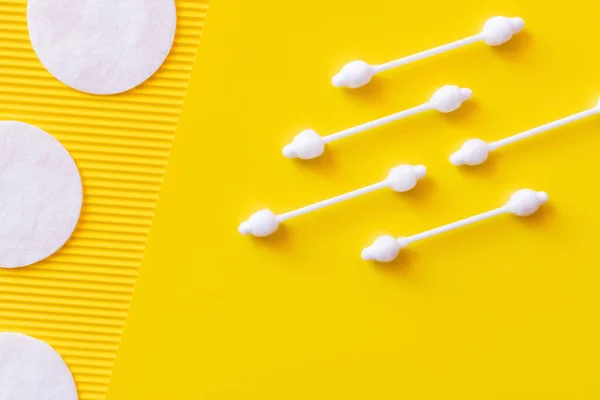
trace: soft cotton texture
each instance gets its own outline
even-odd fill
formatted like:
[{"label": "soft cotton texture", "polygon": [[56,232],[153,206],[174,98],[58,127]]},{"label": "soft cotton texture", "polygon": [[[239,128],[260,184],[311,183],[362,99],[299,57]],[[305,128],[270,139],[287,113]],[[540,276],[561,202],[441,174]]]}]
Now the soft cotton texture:
[{"label": "soft cotton texture", "polygon": [[427,169],[424,165],[413,166],[406,164],[393,168],[390,172],[386,181],[387,185],[393,190],[397,192],[406,192],[413,189],[417,184],[419,180],[426,176]]},{"label": "soft cotton texture", "polygon": [[323,154],[325,150],[325,141],[318,133],[311,129],[308,129],[303,131],[294,138],[292,143],[285,146],[283,150],[283,155],[288,158],[296,158],[308,160],[309,159],[313,159]]},{"label": "soft cotton texture", "polygon": [[176,12],[174,0],[29,0],[27,13],[29,34],[34,49],[40,60],[49,72],[62,82],[75,89],[92,94],[114,94],[129,90],[141,84],[153,75],[161,66],[169,53],[173,43],[176,26]]},{"label": "soft cotton texture", "polygon": [[483,164],[487,159],[490,151],[489,146],[486,142],[480,139],[471,139],[466,141],[460,149],[453,154],[450,158],[451,163],[456,166],[465,165],[473,166]]},{"label": "soft cotton texture", "polygon": [[74,231],[80,215],[82,204],[82,186],[78,168],[68,152],[55,138],[38,128],[21,122],[4,121],[0,123],[0,267],[11,268],[26,266],[47,258],[61,248]]},{"label": "soft cotton texture", "polygon": [[440,112],[445,113],[453,112],[461,107],[462,103],[468,100],[472,97],[472,90],[467,88],[461,88],[455,85],[446,85],[436,91],[429,102],[429,105]]},{"label": "soft cotton texture", "polygon": [[0,333],[0,400],[78,400],[76,387],[70,371],[60,355],[49,345],[37,339],[19,333]]},{"label": "soft cotton texture", "polygon": [[539,208],[548,201],[549,197],[546,192],[536,191],[529,189],[522,189],[513,194],[506,206],[510,212],[517,216],[529,216],[536,212]]},{"label": "soft cotton texture", "polygon": [[277,216],[271,211],[266,209],[257,212],[251,216],[249,220],[242,223],[239,227],[239,232],[244,235],[253,235],[257,237],[264,237],[269,236],[277,231],[280,222]]},{"label": "soft cotton texture", "polygon": [[387,235],[383,235],[376,239],[372,245],[364,249],[361,254],[362,259],[366,261],[371,260],[375,260],[379,262],[390,262],[396,259],[402,247],[399,241],[394,237]]},{"label": "soft cotton texture", "polygon": [[498,16],[491,18],[486,22],[482,31],[483,39],[486,44],[493,46],[497,46],[505,43],[511,39],[514,35],[522,30],[524,26],[524,20],[518,17],[510,18]]}]

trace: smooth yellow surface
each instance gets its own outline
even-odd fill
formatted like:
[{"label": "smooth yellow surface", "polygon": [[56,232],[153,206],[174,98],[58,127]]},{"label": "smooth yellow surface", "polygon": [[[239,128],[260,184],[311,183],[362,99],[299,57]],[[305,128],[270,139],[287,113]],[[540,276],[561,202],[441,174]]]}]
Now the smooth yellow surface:
[{"label": "smooth yellow surface", "polygon": [[[457,170],[447,158],[466,138],[498,139],[593,106],[600,94],[599,57],[596,53],[598,5],[591,2],[569,2],[556,7],[540,0],[403,2],[384,0],[277,1],[214,0],[184,111],[109,395],[109,400],[166,399],[599,399],[600,326],[598,248],[600,225],[597,182],[600,119],[593,118],[496,152],[486,166]],[[331,87],[330,78],[345,62],[360,58],[376,64],[476,33],[488,17],[499,14],[524,17],[527,30],[499,49],[480,44],[383,74],[363,90],[345,91]],[[453,114],[428,113],[331,145],[326,156],[312,162],[295,162],[282,158],[281,149],[299,130],[309,127],[326,134],[424,102],[439,86],[450,83],[472,88],[475,99]],[[525,187],[548,191],[552,202],[531,218],[502,217],[413,245],[392,266],[362,262],[359,251],[380,233],[412,234],[498,206],[515,190]],[[400,195],[385,190],[291,222],[275,236],[260,240],[238,235],[237,225],[263,206],[280,213],[377,181],[393,166],[406,162],[427,164],[430,175],[412,192]]]}]

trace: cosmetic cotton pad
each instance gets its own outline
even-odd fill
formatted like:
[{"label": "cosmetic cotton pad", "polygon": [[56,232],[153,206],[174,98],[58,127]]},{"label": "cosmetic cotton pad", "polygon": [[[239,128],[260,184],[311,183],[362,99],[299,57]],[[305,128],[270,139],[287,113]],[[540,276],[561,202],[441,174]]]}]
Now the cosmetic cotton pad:
[{"label": "cosmetic cotton pad", "polygon": [[49,345],[37,339],[19,333],[0,333],[0,400],[78,400],[76,387],[71,373],[60,355]]},{"label": "cosmetic cotton pad", "polygon": [[120,93],[136,87],[152,76],[160,67],[169,53],[173,43],[176,27],[176,10],[174,0],[28,0],[27,16],[29,35],[36,54],[47,70],[59,80],[70,87],[84,92],[102,95]]},{"label": "cosmetic cotton pad", "polygon": [[66,149],[53,137],[39,128],[20,122],[5,121],[0,123],[0,268],[14,268],[30,265],[46,258],[60,249],[72,234],[78,221],[82,205],[82,184],[77,166]]}]

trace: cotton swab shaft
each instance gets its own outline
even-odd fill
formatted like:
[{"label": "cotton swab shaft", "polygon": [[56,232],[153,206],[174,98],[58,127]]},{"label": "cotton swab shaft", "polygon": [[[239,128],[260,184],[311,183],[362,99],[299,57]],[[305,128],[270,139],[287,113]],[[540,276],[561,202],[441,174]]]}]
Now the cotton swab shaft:
[{"label": "cotton swab shaft", "polygon": [[425,239],[456,229],[472,224],[509,212],[508,207],[501,207],[496,209],[486,212],[467,218],[433,229],[408,237],[400,239],[403,243],[408,244]]},{"label": "cotton swab shaft", "polygon": [[278,215],[277,218],[280,222],[314,211],[357,197],[384,188],[388,186],[386,181],[382,181],[347,193],[322,201],[301,208],[293,211]]},{"label": "cotton swab shaft", "polygon": [[462,39],[431,49],[412,55],[408,56],[383,64],[373,66],[375,73],[381,72],[405,65],[452,50],[475,43],[483,39],[483,34],[478,34],[473,36]]},{"label": "cotton swab shaft", "polygon": [[597,107],[592,108],[581,112],[561,119],[515,135],[497,141],[489,144],[490,152],[503,146],[508,145],[533,136],[542,133],[552,130],[599,113],[600,111]]},{"label": "cotton swab shaft", "polygon": [[359,125],[355,127],[344,130],[324,137],[323,139],[326,144],[336,140],[340,139],[371,129],[411,116],[433,109],[429,103],[425,103],[423,104],[388,116],[382,118]]}]

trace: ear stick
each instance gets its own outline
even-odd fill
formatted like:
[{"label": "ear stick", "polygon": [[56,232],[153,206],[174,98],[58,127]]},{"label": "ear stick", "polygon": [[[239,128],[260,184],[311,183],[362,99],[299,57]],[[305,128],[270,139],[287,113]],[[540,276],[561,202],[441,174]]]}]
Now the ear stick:
[{"label": "ear stick", "polygon": [[362,251],[362,258],[365,260],[374,260],[380,262],[392,262],[398,255],[400,250],[417,241],[425,239],[490,218],[509,213],[518,216],[528,216],[536,212],[540,206],[548,201],[548,195],[544,192],[538,192],[528,189],[523,189],[514,193],[510,199],[504,206],[452,223],[411,236],[396,238],[388,235],[380,236],[373,244]]},{"label": "ear stick", "polygon": [[524,26],[524,20],[520,18],[509,18],[498,16],[489,19],[485,24],[482,31],[475,35],[444,45],[393,61],[378,65],[371,65],[363,61],[353,61],[345,65],[338,74],[333,77],[332,84],[337,87],[357,88],[366,85],[376,74],[420,60],[468,45],[481,41],[491,46],[497,46],[503,44],[511,39],[513,35],[521,31]]},{"label": "ear stick", "polygon": [[312,159],[324,154],[326,144],[379,126],[423,112],[431,110],[436,110],[443,113],[448,113],[456,110],[467,100],[472,96],[472,90],[449,85],[443,87],[436,92],[429,101],[415,107],[369,122],[323,137],[311,129],[303,131],[294,138],[293,142],[283,148],[283,155],[288,158]]},{"label": "ear stick", "polygon": [[426,175],[426,168],[421,165],[417,166],[401,165],[391,170],[387,178],[382,181],[308,206],[289,212],[277,215],[269,210],[261,210],[251,216],[250,219],[242,223],[239,227],[239,232],[244,235],[253,235],[259,237],[264,237],[273,234],[284,221],[345,201],[384,188],[389,188],[397,192],[405,192],[414,188],[419,180]]}]

